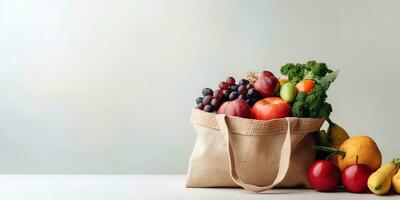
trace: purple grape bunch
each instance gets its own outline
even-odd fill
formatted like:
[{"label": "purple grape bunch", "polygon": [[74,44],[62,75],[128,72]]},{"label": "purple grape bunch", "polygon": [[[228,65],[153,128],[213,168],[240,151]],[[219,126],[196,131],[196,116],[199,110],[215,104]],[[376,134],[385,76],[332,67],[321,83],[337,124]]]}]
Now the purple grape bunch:
[{"label": "purple grape bunch", "polygon": [[248,80],[244,79],[239,80],[238,85],[233,77],[228,77],[226,80],[219,83],[219,87],[214,91],[209,88],[204,88],[202,91],[202,96],[196,99],[197,109],[203,110],[207,112],[213,112],[217,111],[222,104],[227,101],[232,101],[236,99],[242,99],[246,101],[250,107],[254,105],[256,101],[260,100],[262,98],[260,94],[254,89],[254,87]]}]

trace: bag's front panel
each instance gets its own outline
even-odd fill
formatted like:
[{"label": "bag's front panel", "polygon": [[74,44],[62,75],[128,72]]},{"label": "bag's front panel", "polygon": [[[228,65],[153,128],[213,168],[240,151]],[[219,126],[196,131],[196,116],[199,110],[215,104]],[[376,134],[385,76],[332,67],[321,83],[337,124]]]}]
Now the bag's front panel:
[{"label": "bag's front panel", "polygon": [[227,145],[226,141],[222,134],[217,130],[197,125],[194,125],[197,134],[197,138],[191,158],[186,186],[189,187],[236,187],[236,185],[231,178],[229,172]]},{"label": "bag's front panel", "polygon": [[[233,134],[231,137],[231,144],[233,148],[236,166],[238,175],[244,182],[260,186],[264,185],[268,185],[272,183],[276,176],[279,168],[279,162],[282,144],[284,140],[285,134],[274,134],[258,136],[253,136],[237,134]],[[304,134],[294,134],[291,136],[292,152],[291,162],[294,163],[299,160],[298,156],[305,156],[296,152],[298,145],[304,136]],[[286,186],[293,186],[304,183],[302,179],[299,179],[299,182],[293,181],[293,178],[287,177]],[[289,168],[289,170],[298,170],[295,168]],[[313,150],[311,145],[309,149]]]}]

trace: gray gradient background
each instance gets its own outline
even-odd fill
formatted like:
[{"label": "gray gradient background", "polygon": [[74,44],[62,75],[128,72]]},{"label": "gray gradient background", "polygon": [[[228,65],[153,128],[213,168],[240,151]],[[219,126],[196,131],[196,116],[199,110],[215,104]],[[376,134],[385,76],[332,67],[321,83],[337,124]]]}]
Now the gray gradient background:
[{"label": "gray gradient background", "polygon": [[334,106],[333,119],[345,126],[351,135],[364,134],[372,136],[379,145],[385,160],[400,155],[399,109],[400,1],[200,1],[188,0],[184,1],[78,0],[0,0],[0,173],[102,173],[173,174],[186,172],[188,161],[196,135],[188,122],[195,98],[205,86],[214,87],[228,75],[239,77],[251,70],[268,69],[278,74],[279,67],[287,62],[304,62],[311,59],[327,62],[331,67],[341,69],[341,74],[329,91],[329,100]]}]

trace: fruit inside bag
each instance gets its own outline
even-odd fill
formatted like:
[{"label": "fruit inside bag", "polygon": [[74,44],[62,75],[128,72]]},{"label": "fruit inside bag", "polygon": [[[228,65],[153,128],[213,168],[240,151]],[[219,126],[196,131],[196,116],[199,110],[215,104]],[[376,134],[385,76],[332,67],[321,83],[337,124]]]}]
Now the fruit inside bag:
[{"label": "fruit inside bag", "polygon": [[290,63],[281,67],[282,76],[278,79],[272,72],[264,70],[258,74],[254,73],[248,73],[246,77],[237,81],[234,77],[229,77],[224,81],[219,82],[217,89],[205,88],[202,91],[202,95],[196,99],[196,108],[208,112],[213,112],[219,114],[224,114],[246,118],[251,118],[259,120],[268,120],[287,117],[314,118],[323,118],[327,119],[332,111],[332,106],[326,101],[327,97],[326,93],[330,85],[337,77],[338,71],[333,71],[327,67],[326,63],[319,63],[315,61],[310,61],[305,64],[294,64]]}]

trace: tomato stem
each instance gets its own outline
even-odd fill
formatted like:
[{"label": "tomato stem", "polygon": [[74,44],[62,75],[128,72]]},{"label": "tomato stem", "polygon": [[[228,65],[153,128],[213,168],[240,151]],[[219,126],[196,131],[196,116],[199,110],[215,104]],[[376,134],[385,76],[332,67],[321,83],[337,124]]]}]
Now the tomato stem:
[{"label": "tomato stem", "polygon": [[333,152],[329,154],[325,159],[325,160],[329,160],[332,155],[336,153]]},{"label": "tomato stem", "polygon": [[336,148],[323,146],[316,145],[315,144],[314,149],[318,150],[323,151],[334,153],[335,153],[344,157],[346,156],[346,153],[344,151],[340,151],[340,150]]}]

